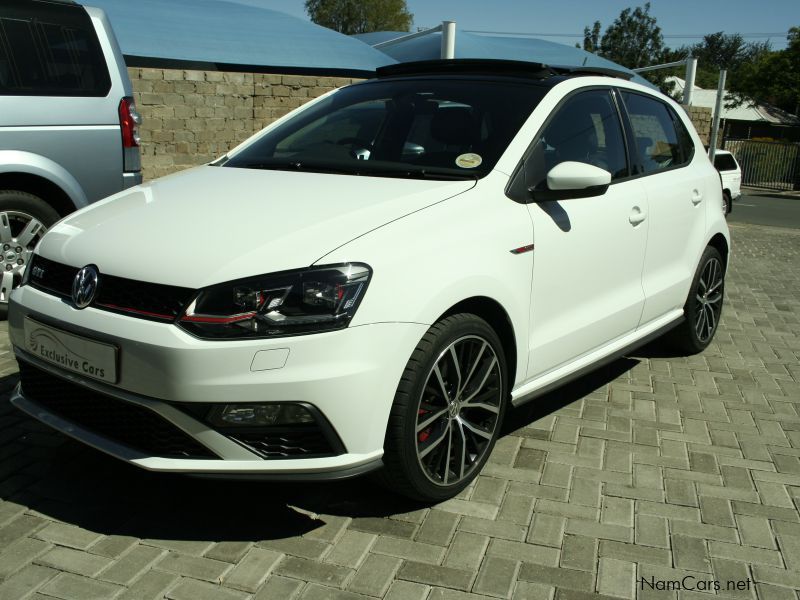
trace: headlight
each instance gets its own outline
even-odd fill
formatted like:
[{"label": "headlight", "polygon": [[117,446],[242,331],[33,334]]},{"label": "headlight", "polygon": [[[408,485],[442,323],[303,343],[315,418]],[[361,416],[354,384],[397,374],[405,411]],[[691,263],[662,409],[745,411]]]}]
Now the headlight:
[{"label": "headlight", "polygon": [[270,337],[319,332],[344,328],[348,325],[363,297],[371,275],[371,270],[366,264],[348,263],[273,274],[239,280],[218,285],[200,291],[177,323],[185,330],[201,338],[214,339],[232,339]]}]

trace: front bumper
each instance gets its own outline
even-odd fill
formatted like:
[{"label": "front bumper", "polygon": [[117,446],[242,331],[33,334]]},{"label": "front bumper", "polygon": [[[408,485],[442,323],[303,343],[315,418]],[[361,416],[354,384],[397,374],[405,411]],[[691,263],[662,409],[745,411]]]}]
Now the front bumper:
[{"label": "front bumper", "polygon": [[[385,323],[353,327],[333,332],[276,339],[214,342],[196,339],[173,325],[147,321],[91,308],[77,310],[58,298],[24,285],[11,295],[8,332],[18,360],[61,378],[66,386],[77,387],[95,395],[130,404],[155,414],[212,452],[212,458],[176,458],[141,451],[68,418],[26,396],[24,384],[16,389],[11,402],[32,416],[81,441],[128,462],[150,470],[217,474],[255,474],[280,478],[334,478],[357,474],[380,465],[386,426],[394,394],[407,361],[428,326],[408,323]],[[266,459],[179,407],[183,404],[229,402],[301,402],[316,408],[341,442],[341,454],[323,457]],[[119,346],[119,377],[114,386],[66,371],[37,358],[25,350],[23,324],[26,315],[58,329]],[[282,367],[259,370],[256,354],[276,349],[289,356]]]}]

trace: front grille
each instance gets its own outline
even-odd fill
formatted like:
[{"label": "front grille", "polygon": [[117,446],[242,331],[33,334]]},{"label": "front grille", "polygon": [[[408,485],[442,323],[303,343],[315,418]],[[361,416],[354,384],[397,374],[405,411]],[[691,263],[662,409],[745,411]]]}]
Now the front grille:
[{"label": "front grille", "polygon": [[19,367],[22,392],[25,397],[60,417],[96,434],[150,456],[169,458],[183,458],[210,459],[218,457],[187,434],[149,409],[97,392],[56,376],[20,359]]},{"label": "front grille", "polygon": [[[168,321],[173,321],[181,315],[185,307],[196,293],[188,288],[150,283],[100,273],[97,295],[90,306],[141,318]],[[46,259],[37,255],[28,267],[31,271],[29,282],[33,287],[63,298],[71,297],[73,280],[79,269]]]},{"label": "front grille", "polygon": [[329,456],[333,456],[335,453],[328,440],[317,425],[299,425],[291,428],[270,429],[266,428],[259,431],[239,431],[233,432],[229,430],[225,432],[227,436],[252,450],[261,456],[268,459],[285,458],[307,458]]}]

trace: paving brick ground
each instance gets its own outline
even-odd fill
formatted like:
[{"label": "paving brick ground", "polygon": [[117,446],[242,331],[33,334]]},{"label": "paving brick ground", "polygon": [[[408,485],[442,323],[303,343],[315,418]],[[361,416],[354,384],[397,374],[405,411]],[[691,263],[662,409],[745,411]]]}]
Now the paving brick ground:
[{"label": "paving brick ground", "polygon": [[[74,443],[27,418],[0,399],[0,600],[36,599],[309,600],[475,600],[483,598],[582,600],[595,597],[706,600],[718,580],[716,597],[728,599],[797,600],[800,567],[800,232],[736,225],[724,320],[714,344],[700,357],[674,357],[656,344],[511,414],[506,432],[477,483],[456,499],[429,508],[390,495],[365,481],[318,485],[212,481],[146,473]],[[0,350],[0,386],[7,391],[14,382],[16,367],[6,341]],[[642,589],[642,578],[659,589],[677,580],[696,590]]]}]

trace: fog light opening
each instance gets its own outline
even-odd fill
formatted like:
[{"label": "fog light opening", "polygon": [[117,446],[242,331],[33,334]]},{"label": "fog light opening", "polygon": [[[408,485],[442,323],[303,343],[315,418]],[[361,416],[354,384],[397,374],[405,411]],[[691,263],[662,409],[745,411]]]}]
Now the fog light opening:
[{"label": "fog light opening", "polygon": [[216,407],[209,416],[209,420],[212,425],[220,427],[257,427],[313,424],[315,420],[311,412],[302,405],[293,403],[247,403],[245,404],[227,404]]}]

